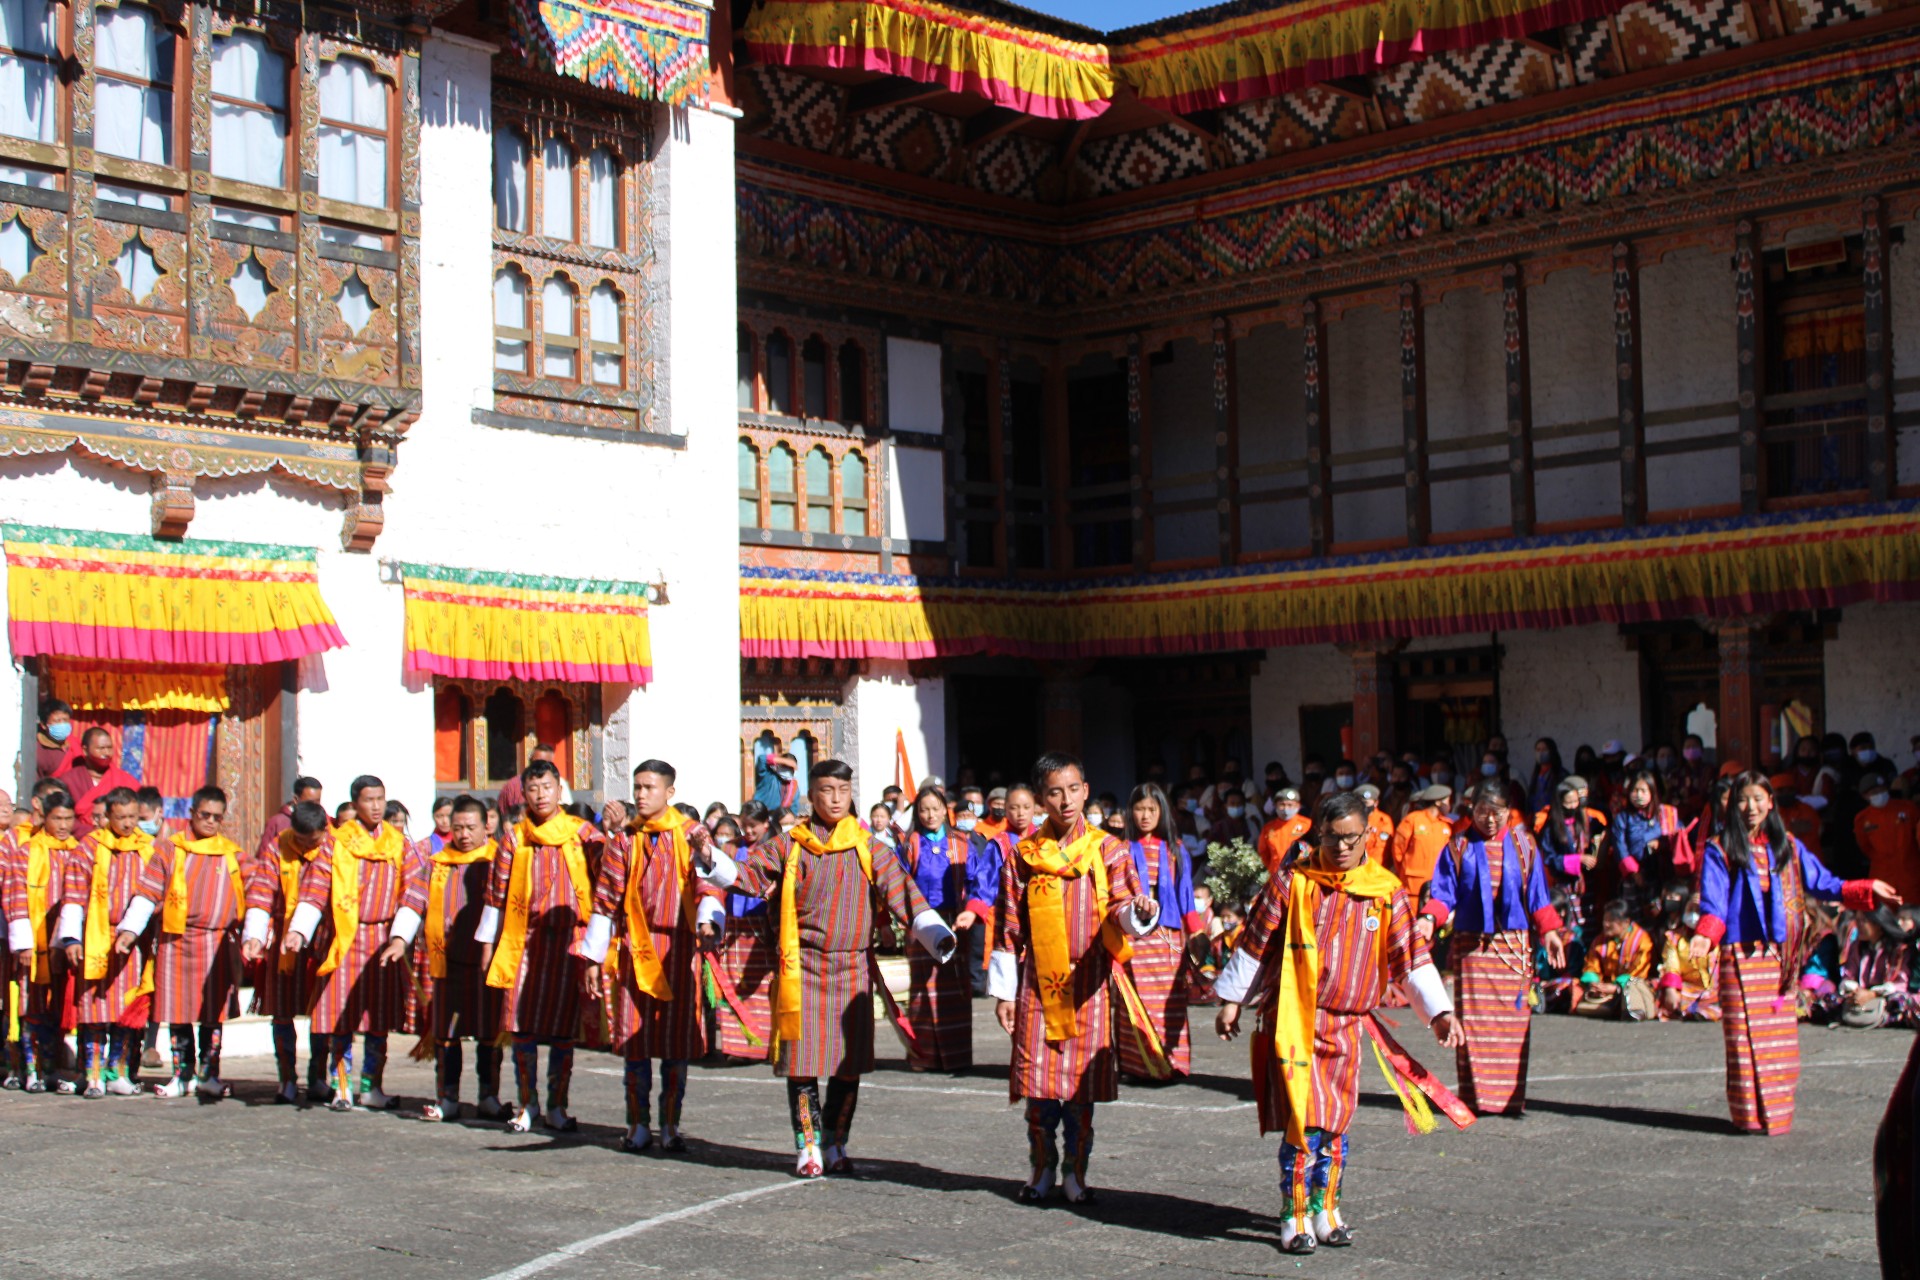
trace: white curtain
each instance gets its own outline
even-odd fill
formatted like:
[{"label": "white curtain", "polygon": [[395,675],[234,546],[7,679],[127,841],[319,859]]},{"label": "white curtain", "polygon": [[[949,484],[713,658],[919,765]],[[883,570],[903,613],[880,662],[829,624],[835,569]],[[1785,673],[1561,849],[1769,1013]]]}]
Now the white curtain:
[{"label": "white curtain", "polygon": [[238,266],[229,283],[236,301],[250,321],[257,318],[266,305],[269,293],[273,292],[264,269],[253,254],[249,254]]},{"label": "white curtain", "polygon": [[215,38],[212,67],[212,92],[220,98],[242,100],[238,102],[215,100],[212,107],[211,169],[215,176],[275,187],[284,185],[286,146],[286,61],[256,33],[244,32]]},{"label": "white curtain", "polygon": [[[544,334],[572,338],[576,333],[574,311],[577,294],[571,285],[557,277],[546,280],[542,292]],[[571,379],[576,376],[575,352],[570,347],[545,347],[542,372],[547,376]]]},{"label": "white curtain", "polygon": [[[603,283],[591,290],[589,301],[590,338],[593,343],[619,346],[621,342],[621,324],[619,296],[611,284]],[[618,352],[595,351],[592,355],[592,378],[596,384],[618,386],[622,381],[622,355]]]},{"label": "white curtain", "polygon": [[598,247],[617,248],[619,229],[619,165],[610,152],[603,148],[596,148],[589,155],[589,243]]},{"label": "white curtain", "polygon": [[54,141],[57,136],[57,93],[55,72],[49,63],[14,55],[20,54],[54,55],[56,46],[54,12],[46,0],[0,0],[0,63],[0,134],[42,141]]},{"label": "white curtain", "polygon": [[528,149],[526,142],[517,132],[509,129],[497,129],[494,134],[493,195],[496,225],[507,230],[523,233],[527,231]]},{"label": "white curtain", "polygon": [[123,284],[137,301],[145,301],[152,292],[162,274],[155,257],[137,234],[127,241],[116,256],[115,269]]},{"label": "white curtain", "polygon": [[216,204],[213,208],[212,217],[213,221],[266,230],[280,230],[282,225],[279,216]]},{"label": "white curtain", "polygon": [[116,184],[100,183],[97,188],[97,198],[99,202],[124,204],[146,209],[167,210],[172,207],[169,197],[161,193]]},{"label": "white curtain", "polygon": [[321,242],[363,249],[380,250],[385,248],[385,240],[380,234],[323,224],[319,233]]},{"label": "white curtain", "polygon": [[541,234],[549,237],[571,240],[574,235],[574,189],[573,180],[574,158],[572,150],[561,140],[550,138],[545,144],[543,160],[543,193],[541,223]]},{"label": "white curtain", "polygon": [[[387,85],[363,59],[339,58],[325,65],[319,78],[321,126],[318,133],[319,193],[324,198],[377,207],[387,205]],[[380,131],[376,134],[340,126],[350,125]]]},{"label": "white curtain", "polygon": [[0,164],[0,180],[31,188],[49,190],[56,189],[56,181],[52,172],[8,164]]},{"label": "white curtain", "polygon": [[96,19],[96,68],[152,82],[142,86],[104,76],[96,80],[95,144],[99,152],[165,166],[172,163],[172,126],[174,37],[153,12],[133,5],[115,9],[100,9]]},{"label": "white curtain", "polygon": [[377,309],[365,284],[356,272],[346,280],[338,297],[339,313],[353,335],[359,335],[366,327],[372,316]]},{"label": "white curtain", "polygon": [[16,215],[0,226],[0,266],[16,283],[25,276],[41,252],[33,241],[30,233]]},{"label": "white curtain", "polygon": [[[496,327],[527,329],[527,289],[525,279],[515,271],[502,269],[494,277],[494,322]],[[526,373],[526,341],[495,336],[495,369]]]}]

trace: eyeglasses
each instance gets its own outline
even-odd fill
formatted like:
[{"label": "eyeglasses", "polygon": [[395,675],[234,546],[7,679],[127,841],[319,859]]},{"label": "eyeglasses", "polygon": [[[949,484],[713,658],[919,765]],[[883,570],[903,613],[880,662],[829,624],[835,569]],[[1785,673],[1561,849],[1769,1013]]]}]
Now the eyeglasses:
[{"label": "eyeglasses", "polygon": [[1340,849],[1351,849],[1361,844],[1368,834],[1365,830],[1348,835],[1342,835],[1329,831],[1323,838],[1323,843],[1332,845]]}]

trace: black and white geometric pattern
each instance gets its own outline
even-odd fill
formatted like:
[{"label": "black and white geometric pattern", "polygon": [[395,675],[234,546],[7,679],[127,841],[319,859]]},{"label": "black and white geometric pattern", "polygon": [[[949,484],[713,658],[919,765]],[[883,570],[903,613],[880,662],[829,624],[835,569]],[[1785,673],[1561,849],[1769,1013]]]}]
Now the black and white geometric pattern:
[{"label": "black and white geometric pattern", "polygon": [[1365,133],[1368,129],[1364,106],[1351,95],[1342,95],[1316,85],[1276,97],[1237,105],[1219,113],[1220,135],[1236,164],[1245,164],[1305,148],[1319,146]]},{"label": "black and white geometric pattern", "polygon": [[844,90],[838,86],[816,78],[789,73],[777,68],[754,66],[747,69],[767,116],[759,131],[765,136],[792,145],[824,152],[832,149],[844,105]]},{"label": "black and white geometric pattern", "polygon": [[1781,0],[1780,7],[1783,19],[1789,31],[1794,33],[1875,16],[1884,11],[1888,6],[1875,0]]},{"label": "black and white geometric pattern", "polygon": [[1436,119],[1546,92],[1557,87],[1556,60],[1537,47],[1512,40],[1498,40],[1469,49],[1449,51],[1388,69],[1373,78],[1383,118],[1389,127]]},{"label": "black and white geometric pattern", "polygon": [[1103,196],[1166,183],[1209,171],[1205,141],[1194,132],[1169,125],[1161,125],[1147,130],[1100,139],[1085,146],[1077,157],[1075,185],[1085,188],[1076,195]]},{"label": "black and white geometric pattern", "polygon": [[863,112],[851,119],[844,156],[891,170],[928,178],[956,181],[955,158],[963,134],[960,120],[911,105]]},{"label": "black and white geometric pattern", "polygon": [[1571,65],[1574,83],[1584,85],[1616,74],[1617,67],[1613,50],[1612,24],[1603,18],[1561,28],[1562,42]]},{"label": "black and white geometric pattern", "polygon": [[1621,53],[1628,71],[1671,65],[1677,62],[1747,45],[1755,39],[1746,5],[1739,0],[1633,0],[1619,11],[1615,21],[1621,36]]},{"label": "black and white geometric pattern", "polygon": [[992,139],[971,152],[967,173],[967,183],[978,190],[1000,196],[1030,200],[1058,199],[1061,183],[1056,175],[1048,182],[1050,171],[1054,169],[1058,149],[1040,141],[1015,132]]}]

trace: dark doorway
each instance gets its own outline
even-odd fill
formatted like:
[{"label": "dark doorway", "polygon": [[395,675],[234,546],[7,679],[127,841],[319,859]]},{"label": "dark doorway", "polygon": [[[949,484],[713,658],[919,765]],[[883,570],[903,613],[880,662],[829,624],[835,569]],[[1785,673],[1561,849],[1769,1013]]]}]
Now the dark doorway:
[{"label": "dark doorway", "polygon": [[1027,674],[953,674],[948,676],[950,714],[954,728],[957,762],[948,782],[957,785],[966,775],[985,788],[1025,779],[1041,750],[1040,733],[1043,703],[1040,677]]}]

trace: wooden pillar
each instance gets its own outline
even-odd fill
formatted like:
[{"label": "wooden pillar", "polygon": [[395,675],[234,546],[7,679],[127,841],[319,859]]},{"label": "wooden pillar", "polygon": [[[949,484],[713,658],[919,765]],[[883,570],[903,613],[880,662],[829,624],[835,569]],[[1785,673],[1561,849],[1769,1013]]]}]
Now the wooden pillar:
[{"label": "wooden pillar", "polygon": [[1325,348],[1325,328],[1317,301],[1309,299],[1303,309],[1304,420],[1307,434],[1306,453],[1311,554],[1316,558],[1326,556],[1334,534],[1331,468],[1331,444],[1328,420],[1328,393],[1323,355]]},{"label": "wooden pillar", "polygon": [[1862,201],[1863,272],[1866,380],[1866,433],[1870,497],[1877,503],[1891,498],[1897,476],[1897,435],[1891,428],[1893,381],[1890,306],[1885,267],[1886,228],[1884,202],[1872,194]]},{"label": "wooden pillar", "polygon": [[1758,514],[1761,504],[1761,416],[1762,360],[1759,281],[1756,271],[1756,228],[1752,221],[1744,218],[1736,226],[1733,264],[1735,280],[1739,483],[1742,514]]},{"label": "wooden pillar", "polygon": [[1631,243],[1617,242],[1612,251],[1613,267],[1614,319],[1622,524],[1629,529],[1644,524],[1646,508],[1644,404],[1640,334],[1637,264]]},{"label": "wooden pillar", "polygon": [[1081,663],[1043,664],[1042,704],[1042,750],[1066,752],[1078,756],[1082,754],[1084,741],[1084,680],[1089,668]]},{"label": "wooden pillar", "polygon": [[1717,757],[1722,763],[1733,761],[1751,768],[1761,768],[1759,756],[1763,746],[1760,735],[1761,663],[1764,644],[1764,619],[1739,618],[1716,621],[1712,626],[1718,637],[1719,669],[1719,705],[1717,711]]},{"label": "wooden pillar", "polygon": [[1142,570],[1150,565],[1153,557],[1150,413],[1147,405],[1151,377],[1140,334],[1129,335],[1127,343],[1127,412],[1130,461],[1132,465],[1130,511],[1134,567]]},{"label": "wooden pillar", "polygon": [[1237,461],[1237,395],[1233,340],[1229,322],[1225,316],[1215,316],[1212,321],[1214,417],[1216,431],[1216,501],[1218,516],[1218,554],[1221,565],[1232,564],[1237,559],[1239,544]]},{"label": "wooden pillar", "polygon": [[1510,262],[1502,269],[1508,447],[1510,479],[1510,522],[1515,536],[1531,536],[1535,522],[1535,501],[1533,481],[1533,435],[1526,293],[1520,264]]},{"label": "wooden pillar", "polygon": [[1050,516],[1048,567],[1052,569],[1074,568],[1072,530],[1069,520],[1070,506],[1068,494],[1071,470],[1068,381],[1066,367],[1057,351],[1049,367],[1045,415],[1045,467],[1044,484]]},{"label": "wooden pillar", "polygon": [[1394,750],[1396,736],[1395,713],[1396,696],[1393,657],[1399,645],[1342,645],[1342,649],[1352,661],[1353,678],[1352,751],[1355,762],[1363,762],[1381,750]]},{"label": "wooden pillar", "polygon": [[1431,531],[1431,496],[1428,478],[1427,420],[1424,369],[1424,327],[1418,282],[1404,281],[1400,287],[1401,378],[1407,543],[1411,546],[1425,546]]}]

